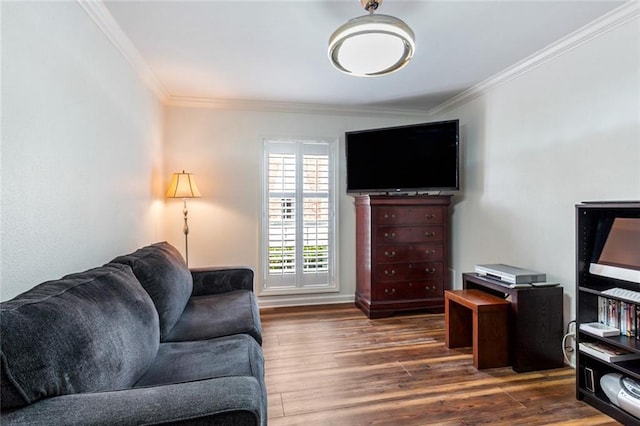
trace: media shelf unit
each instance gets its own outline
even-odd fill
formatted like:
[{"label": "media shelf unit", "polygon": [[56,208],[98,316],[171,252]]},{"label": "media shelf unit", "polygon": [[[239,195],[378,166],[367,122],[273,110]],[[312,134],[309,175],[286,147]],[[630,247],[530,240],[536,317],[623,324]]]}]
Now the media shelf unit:
[{"label": "media shelf unit", "polygon": [[[610,222],[615,218],[640,218],[640,200],[631,202],[587,202],[576,205],[576,330],[576,398],[582,400],[624,424],[640,424],[640,419],[621,409],[609,401],[600,385],[600,378],[607,373],[618,373],[640,382],[640,359],[617,362],[608,362],[578,350],[580,342],[599,342],[640,355],[640,339],[624,335],[604,337],[581,330],[579,325],[598,321],[599,298],[626,303],[633,307],[640,306],[640,302],[634,303],[602,292],[612,288],[640,291],[640,285],[633,282],[591,274],[589,270],[594,257],[594,252],[605,243],[598,231],[599,223]],[[593,388],[587,375],[592,370]]]},{"label": "media shelf unit", "polygon": [[451,196],[376,196],[362,195],[355,197],[356,215],[356,285],[355,304],[370,318],[388,317],[399,311],[426,309],[436,312],[444,312],[444,291],[450,289],[449,255],[450,237],[450,212]]}]

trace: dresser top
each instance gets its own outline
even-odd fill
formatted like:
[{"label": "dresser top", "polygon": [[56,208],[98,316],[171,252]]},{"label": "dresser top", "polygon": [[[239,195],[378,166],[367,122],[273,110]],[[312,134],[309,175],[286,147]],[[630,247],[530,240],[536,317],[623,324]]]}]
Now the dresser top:
[{"label": "dresser top", "polygon": [[427,196],[423,195],[410,196],[402,195],[392,195],[388,196],[378,195],[360,195],[355,197],[355,201],[356,205],[418,205],[422,206],[437,205],[450,205],[452,195],[431,195]]}]

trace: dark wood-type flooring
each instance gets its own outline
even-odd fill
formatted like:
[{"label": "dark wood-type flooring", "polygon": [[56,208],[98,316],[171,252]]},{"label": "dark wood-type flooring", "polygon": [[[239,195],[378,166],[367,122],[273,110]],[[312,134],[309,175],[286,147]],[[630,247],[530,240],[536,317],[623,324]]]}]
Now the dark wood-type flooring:
[{"label": "dark wood-type flooring", "polygon": [[268,390],[270,426],[289,425],[476,425],[480,424],[505,425],[614,425],[619,423],[575,398],[574,370],[569,368],[517,374],[509,367],[477,371],[473,368],[471,350],[466,348],[450,350],[444,346],[444,318],[442,314],[413,314],[371,321],[351,304],[325,306],[263,309],[261,313],[264,335],[263,349],[266,361],[266,381]]}]

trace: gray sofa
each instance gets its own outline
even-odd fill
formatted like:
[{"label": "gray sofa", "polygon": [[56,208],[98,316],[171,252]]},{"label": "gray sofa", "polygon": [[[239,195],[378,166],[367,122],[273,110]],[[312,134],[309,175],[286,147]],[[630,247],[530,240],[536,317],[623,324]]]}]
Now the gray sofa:
[{"label": "gray sofa", "polygon": [[118,257],[103,266],[43,283],[0,305],[1,408],[0,419],[1,424],[86,425],[194,424],[201,425],[266,425],[267,421],[261,329],[258,307],[253,291],[253,271],[245,268],[188,269],[176,248],[164,242],[144,247],[130,254]]}]

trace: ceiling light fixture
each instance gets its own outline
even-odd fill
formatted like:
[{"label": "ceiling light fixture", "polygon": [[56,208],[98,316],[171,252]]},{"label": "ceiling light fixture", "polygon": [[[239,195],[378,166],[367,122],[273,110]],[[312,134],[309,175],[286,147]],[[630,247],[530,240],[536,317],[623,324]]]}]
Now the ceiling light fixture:
[{"label": "ceiling light fixture", "polygon": [[351,19],[337,29],[331,36],[329,40],[328,55],[333,66],[348,75],[373,77],[385,75],[396,71],[406,66],[414,54],[415,48],[414,33],[406,23],[396,17],[385,15],[373,15],[383,0],[361,0],[362,5],[370,14]]}]

